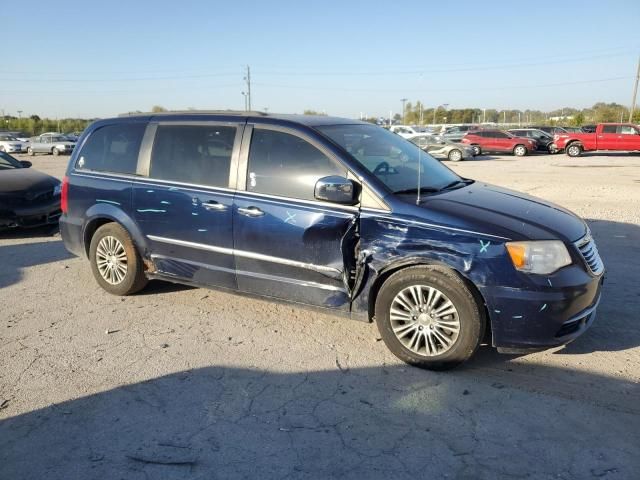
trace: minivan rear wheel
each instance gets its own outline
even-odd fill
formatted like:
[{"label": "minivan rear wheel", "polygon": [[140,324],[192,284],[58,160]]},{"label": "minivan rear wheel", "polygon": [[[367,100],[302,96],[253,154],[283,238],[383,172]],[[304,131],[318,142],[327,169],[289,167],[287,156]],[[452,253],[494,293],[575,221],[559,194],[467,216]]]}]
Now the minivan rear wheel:
[{"label": "minivan rear wheel", "polygon": [[378,329],[383,340],[392,353],[397,357],[407,363],[424,369],[441,370],[452,368],[462,363],[471,357],[477,349],[483,337],[485,328],[485,319],[478,302],[463,280],[457,274],[438,267],[417,266],[404,269],[391,275],[384,283],[376,299],[375,316]]},{"label": "minivan rear wheel", "polygon": [[98,283],[103,289],[112,294],[121,296],[133,294],[145,287],[148,281],[144,273],[144,264],[128,232],[120,225],[116,223],[107,223],[96,230],[91,241],[89,254],[92,271]]}]

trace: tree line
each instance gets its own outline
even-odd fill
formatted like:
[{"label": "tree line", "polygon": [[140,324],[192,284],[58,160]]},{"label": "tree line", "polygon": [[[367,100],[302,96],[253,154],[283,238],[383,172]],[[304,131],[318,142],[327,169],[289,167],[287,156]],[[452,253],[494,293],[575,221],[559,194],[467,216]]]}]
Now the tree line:
[{"label": "tree line", "polygon": [[[425,124],[492,123],[527,124],[566,124],[578,126],[606,122],[627,122],[629,115],[629,109],[622,105],[615,103],[598,102],[589,108],[581,109],[567,107],[547,112],[536,110],[520,110],[512,109],[504,110],[471,108],[453,109],[448,109],[443,106],[427,108],[419,101],[406,103],[404,115],[398,113],[394,116],[394,120],[413,125]],[[58,119],[42,118],[37,115],[21,118],[5,114],[1,121],[0,130],[9,131],[20,131],[32,136],[51,131],[64,133],[81,132],[95,119],[84,119],[72,118]],[[318,111],[307,109],[304,114],[327,115],[324,111]],[[636,109],[633,118],[633,123],[640,123],[640,110]],[[152,112],[162,112],[167,110],[163,107],[156,105],[152,107]],[[378,118],[372,117],[364,119],[375,124]],[[572,117],[571,120],[558,119],[554,121],[553,117]]]},{"label": "tree line", "polygon": [[[586,124],[594,124],[606,122],[626,122],[629,118],[629,109],[622,105],[615,103],[598,102],[589,108],[579,109],[568,107],[557,109],[552,111],[505,109],[506,110],[472,108],[450,109],[442,106],[427,108],[419,101],[417,102],[406,102],[404,115],[400,113],[395,114],[393,120],[411,125],[440,124],[447,123],[451,124],[476,123],[541,124],[547,125],[560,124],[580,126]],[[640,111],[635,109],[633,119],[633,123],[640,123]],[[364,120],[375,122],[378,118],[372,117]],[[570,120],[565,117],[572,117]]]}]

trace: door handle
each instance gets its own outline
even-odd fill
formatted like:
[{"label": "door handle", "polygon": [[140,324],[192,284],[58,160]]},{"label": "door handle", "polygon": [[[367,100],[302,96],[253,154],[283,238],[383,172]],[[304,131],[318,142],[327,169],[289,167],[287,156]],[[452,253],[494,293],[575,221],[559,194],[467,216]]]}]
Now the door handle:
[{"label": "door handle", "polygon": [[214,210],[221,211],[226,209],[225,205],[218,202],[213,201],[211,202],[202,203],[202,205],[205,209],[210,210]]},{"label": "door handle", "polygon": [[264,215],[263,211],[256,207],[250,206],[252,207],[244,208],[238,208],[238,212],[243,215],[253,217],[259,217]]}]

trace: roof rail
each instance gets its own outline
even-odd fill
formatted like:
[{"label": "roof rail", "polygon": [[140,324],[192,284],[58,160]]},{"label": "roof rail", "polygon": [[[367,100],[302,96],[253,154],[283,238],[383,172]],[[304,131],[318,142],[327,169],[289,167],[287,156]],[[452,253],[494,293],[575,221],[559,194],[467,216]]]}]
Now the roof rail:
[{"label": "roof rail", "polygon": [[140,111],[122,113],[118,115],[119,117],[142,116],[157,116],[181,114],[184,115],[195,115],[218,114],[230,115],[247,116],[267,116],[267,112],[257,111],[249,111],[227,110],[170,110],[172,111],[152,112],[138,112]]}]

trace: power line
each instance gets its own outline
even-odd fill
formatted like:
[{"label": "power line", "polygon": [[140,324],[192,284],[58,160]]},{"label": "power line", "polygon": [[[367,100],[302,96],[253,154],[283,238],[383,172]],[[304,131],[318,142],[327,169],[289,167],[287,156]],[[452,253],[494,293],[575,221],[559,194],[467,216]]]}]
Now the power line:
[{"label": "power line", "polygon": [[478,87],[459,89],[433,89],[429,88],[409,89],[399,87],[391,89],[348,88],[336,87],[322,87],[312,86],[275,84],[265,83],[255,83],[255,85],[259,85],[264,87],[294,89],[322,90],[333,91],[358,92],[395,92],[399,91],[406,92],[423,92],[427,90],[430,92],[450,92],[485,91],[511,89],[519,89],[540,88],[586,84],[607,82],[611,81],[626,80],[634,77],[625,76],[620,77],[616,77],[569,82],[563,82],[543,84],[515,85],[511,85],[491,87]]},{"label": "power line", "polygon": [[[390,75],[411,74],[456,73],[474,71],[503,70],[507,69],[583,62],[600,58],[608,58],[632,55],[631,50],[623,53],[611,54],[612,53],[586,56],[572,55],[567,58],[549,61],[549,57],[544,57],[544,61],[513,62],[491,65],[472,63],[451,64],[445,68],[415,67],[405,70],[401,67],[378,69],[367,71],[349,71],[344,69],[333,71],[324,70],[320,71],[302,72],[296,67],[285,67],[297,69],[292,72],[280,72],[268,69],[259,71],[262,76],[382,76]],[[213,72],[185,75],[129,77],[113,78],[57,78],[43,77],[43,72],[11,72],[0,72],[0,75],[14,75],[18,74],[29,75],[36,75],[40,78],[28,78],[20,77],[3,79],[7,81],[42,82],[68,82],[72,83],[95,82],[109,82],[142,81],[206,78],[216,77],[233,76],[238,74],[233,72]],[[49,74],[55,76],[56,72]],[[117,72],[104,72],[113,74]]]}]

